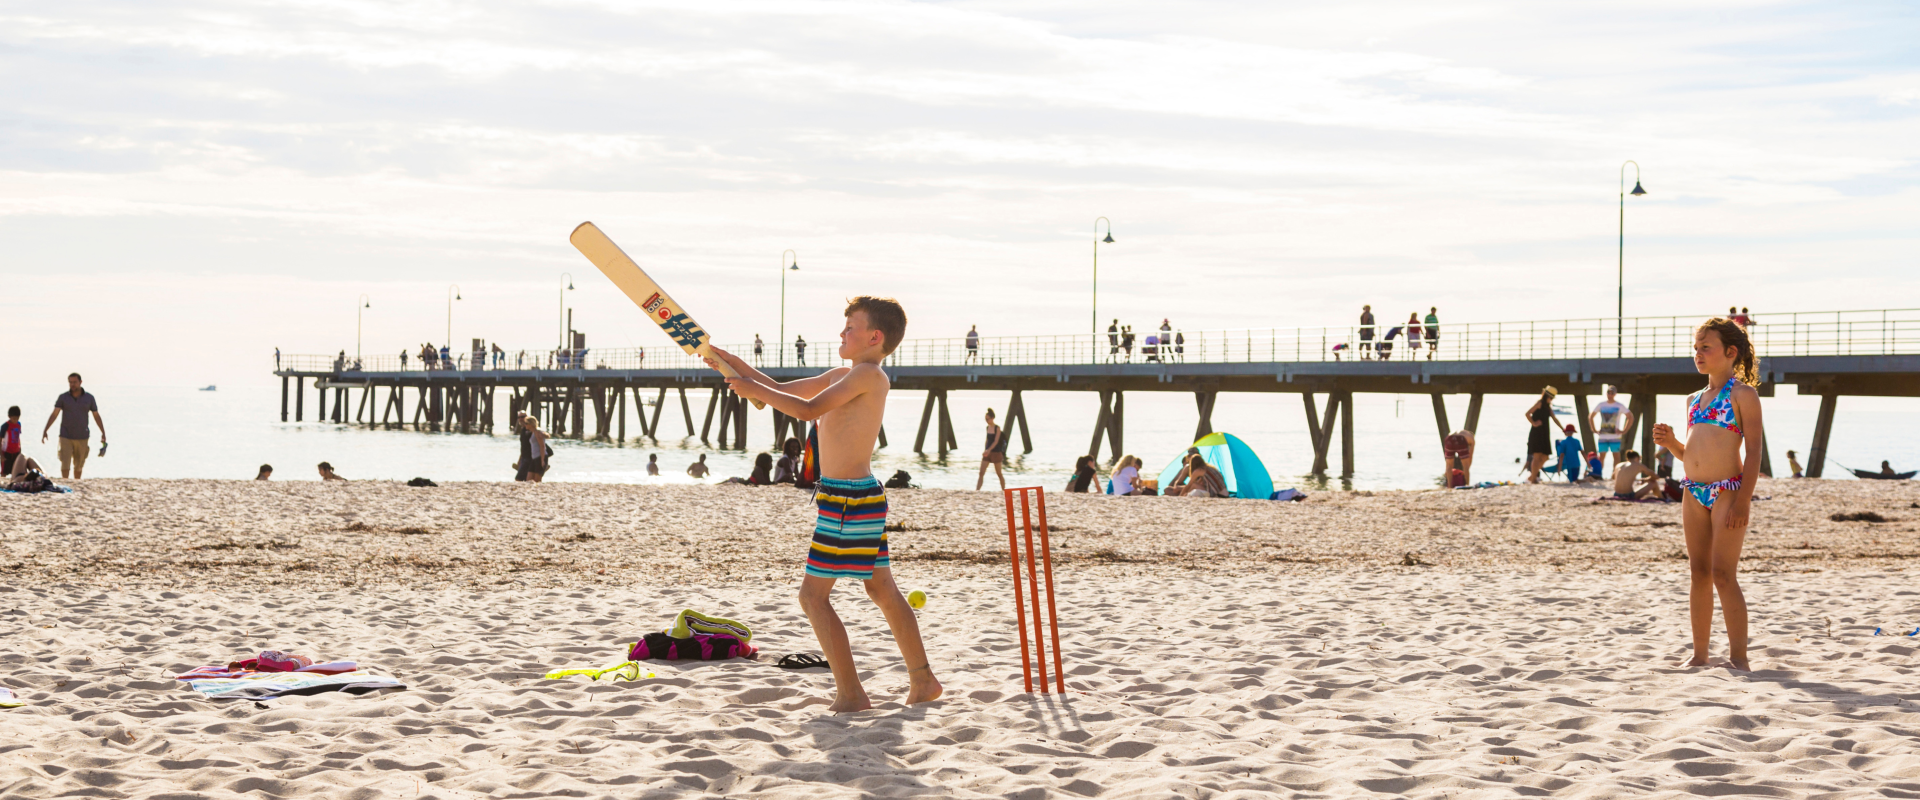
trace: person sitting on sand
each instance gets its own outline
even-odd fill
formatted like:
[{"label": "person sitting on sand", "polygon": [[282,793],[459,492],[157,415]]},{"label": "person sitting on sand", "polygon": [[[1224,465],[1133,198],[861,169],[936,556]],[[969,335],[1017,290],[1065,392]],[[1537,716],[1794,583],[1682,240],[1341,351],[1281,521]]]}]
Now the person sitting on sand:
[{"label": "person sitting on sand", "polygon": [[1657,497],[1659,490],[1659,480],[1653,471],[1644,465],[1638,452],[1633,450],[1629,450],[1624,453],[1627,462],[1616,467],[1613,478],[1613,498],[1619,500],[1636,500]]},{"label": "person sitting on sand", "polygon": [[653,454],[649,454],[649,459],[645,469],[648,476],[659,476],[660,472],[658,462],[658,453]]},{"label": "person sitting on sand", "polygon": [[1222,473],[1211,465],[1206,463],[1200,454],[1189,455],[1186,469],[1190,477],[1181,496],[1196,498],[1223,498],[1229,496]]},{"label": "person sitting on sand", "polygon": [[1191,447],[1180,457],[1181,469],[1173,478],[1169,480],[1166,486],[1160,487],[1161,494],[1165,496],[1179,496],[1185,493],[1192,477],[1191,465],[1191,458],[1201,452],[1195,447]]},{"label": "person sitting on sand", "polygon": [[270,480],[273,472],[272,466],[268,464],[262,464],[259,468],[255,481],[266,481]]},{"label": "person sitting on sand", "polygon": [[763,452],[756,456],[754,466],[746,482],[751,485],[762,486],[771,485],[773,481],[772,477],[773,459],[771,455]]},{"label": "person sitting on sand", "polygon": [[1125,455],[1117,463],[1115,470],[1110,477],[1111,489],[1110,493],[1116,496],[1124,496],[1140,494],[1141,487],[1139,483],[1139,467],[1142,462],[1137,457],[1130,455]]},{"label": "person sitting on sand", "polygon": [[773,474],[773,483],[796,484],[802,464],[803,458],[803,446],[797,437],[788,437],[782,445],[782,457],[776,462]]},{"label": "person sitting on sand", "polygon": [[323,461],[317,465],[318,472],[323,482],[330,481],[339,481],[344,482],[348,480],[335,472],[333,467],[330,463]]},{"label": "person sitting on sand", "polygon": [[698,460],[687,467],[687,474],[697,479],[705,478],[710,473],[710,469],[706,463],[707,455],[703,453],[699,455]]},{"label": "person sitting on sand", "polygon": [[1091,455],[1083,455],[1076,460],[1075,472],[1069,481],[1067,491],[1071,493],[1088,493],[1097,475],[1097,463]]}]

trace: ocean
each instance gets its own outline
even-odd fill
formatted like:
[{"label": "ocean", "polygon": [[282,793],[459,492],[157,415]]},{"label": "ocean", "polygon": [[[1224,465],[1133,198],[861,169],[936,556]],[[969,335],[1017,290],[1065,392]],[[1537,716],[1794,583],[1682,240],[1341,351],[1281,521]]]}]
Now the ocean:
[{"label": "ocean", "polygon": [[[505,432],[503,391],[496,435],[379,430],[317,422],[281,423],[277,383],[201,391],[190,387],[91,385],[110,435],[108,453],[88,460],[87,477],[247,479],[264,463],[274,465],[277,480],[317,480],[316,463],[326,460],[349,479],[464,481],[511,480],[518,441]],[[1426,394],[1355,396],[1355,473],[1350,481],[1340,479],[1338,438],[1328,458],[1334,478],[1310,477],[1312,452],[1301,402],[1296,394],[1221,394],[1214,412],[1214,428],[1241,437],[1259,454],[1278,487],[1324,490],[1419,489],[1437,487],[1443,467],[1437,430]],[[675,406],[661,418],[662,441],[603,442],[556,440],[549,481],[693,483],[685,467],[705,454],[715,479],[748,475],[754,455],[772,447],[770,412],[751,412],[747,451],[721,450],[687,437]],[[883,478],[905,469],[919,486],[971,489],[978,477],[986,408],[1005,412],[1006,392],[951,392],[950,407],[961,449],[943,458],[911,452],[924,393],[899,391],[889,398],[886,428],[891,445],[876,452],[872,471]],[[1092,436],[1097,396],[1083,392],[1028,392],[1025,396],[1034,450],[1024,454],[1016,437],[1005,465],[1008,485],[1062,486]],[[1839,465],[1875,469],[1884,458],[1903,470],[1920,467],[1920,427],[1912,424],[1920,399],[1847,397],[1838,404],[1826,476],[1850,478]],[[1125,447],[1155,473],[1190,445],[1197,416],[1191,394],[1136,392],[1127,397]],[[1478,432],[1475,480],[1512,480],[1524,452],[1527,427],[1522,417],[1531,397],[1487,396]],[[1786,475],[1786,450],[1798,450],[1804,463],[1818,402],[1785,389],[1764,404],[1774,466]],[[25,452],[54,468],[54,447],[38,440],[62,383],[0,384],[0,405],[22,406]],[[1448,396],[1449,421],[1457,428],[1465,419],[1466,395]],[[1661,396],[1660,419],[1677,421],[1685,398]],[[648,478],[644,465],[657,453],[663,475]],[[696,425],[706,398],[697,396]],[[989,470],[985,486],[997,486]]]}]

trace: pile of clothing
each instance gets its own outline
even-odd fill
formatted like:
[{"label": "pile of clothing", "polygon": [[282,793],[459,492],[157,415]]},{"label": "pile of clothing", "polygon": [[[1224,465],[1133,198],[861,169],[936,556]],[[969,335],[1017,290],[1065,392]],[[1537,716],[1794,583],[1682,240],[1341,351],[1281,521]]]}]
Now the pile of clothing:
[{"label": "pile of clothing", "polygon": [[742,623],[688,609],[682,611],[665,630],[646,634],[630,646],[625,660],[598,667],[557,669],[544,674],[544,679],[559,679],[574,676],[585,676],[597,681],[603,678],[624,679],[630,681],[656,677],[652,672],[643,672],[640,662],[647,660],[721,660],[735,658],[755,658],[758,650],[751,644],[752,630]]},{"label": "pile of clothing", "polygon": [[176,675],[176,679],[188,682],[190,688],[212,699],[244,699],[255,700],[338,691],[354,694],[362,694],[383,689],[403,689],[406,685],[391,677],[362,670],[354,661],[330,661],[318,663],[305,656],[271,650],[261,652],[257,657],[231,662],[225,665],[202,666]]}]

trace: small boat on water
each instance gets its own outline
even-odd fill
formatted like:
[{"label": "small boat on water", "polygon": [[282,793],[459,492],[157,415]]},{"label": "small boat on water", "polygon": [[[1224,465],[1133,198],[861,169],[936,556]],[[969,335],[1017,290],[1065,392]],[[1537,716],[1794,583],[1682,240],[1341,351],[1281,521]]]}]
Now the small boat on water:
[{"label": "small boat on water", "polygon": [[1855,469],[1848,470],[1861,479],[1890,480],[1905,480],[1913,478],[1916,474],[1920,474],[1920,470],[1895,473],[1885,473],[1881,472]]},{"label": "small boat on water", "polygon": [[217,385],[208,385],[208,386],[200,388],[199,391],[208,392],[217,391]]}]

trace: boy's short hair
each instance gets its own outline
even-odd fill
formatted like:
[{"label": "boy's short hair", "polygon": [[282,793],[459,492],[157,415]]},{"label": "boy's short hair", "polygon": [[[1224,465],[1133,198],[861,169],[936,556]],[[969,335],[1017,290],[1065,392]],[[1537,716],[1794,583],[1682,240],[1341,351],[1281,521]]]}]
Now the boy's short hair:
[{"label": "boy's short hair", "polygon": [[17,417],[21,416],[22,412],[19,406],[15,405],[9,407],[7,413],[8,417]]},{"label": "boy's short hair", "polygon": [[844,316],[849,316],[857,311],[865,313],[869,328],[883,332],[883,352],[890,355],[903,340],[907,319],[903,308],[895,299],[862,295],[849,300]]},{"label": "boy's short hair", "polygon": [[83,380],[82,376],[78,372],[74,372],[69,374],[68,378],[79,380]]},{"label": "boy's short hair", "polygon": [[1629,461],[1639,460],[1642,456],[1635,450],[1626,450],[1622,455]]}]

